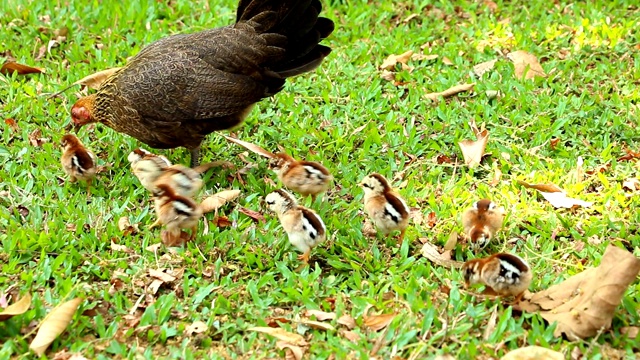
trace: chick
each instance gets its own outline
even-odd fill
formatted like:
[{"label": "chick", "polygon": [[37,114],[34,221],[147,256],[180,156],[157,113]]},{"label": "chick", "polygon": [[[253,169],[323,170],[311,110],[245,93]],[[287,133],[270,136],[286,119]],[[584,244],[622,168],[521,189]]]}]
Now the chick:
[{"label": "chick", "polygon": [[364,190],[364,209],[379,231],[386,235],[393,231],[400,230],[400,235],[398,239],[398,243],[402,243],[409,219],[409,209],[406,203],[402,197],[393,191],[388,182],[382,175],[374,173],[365,177],[359,184]]},{"label": "chick", "polygon": [[498,253],[482,259],[475,259],[468,261],[463,265],[462,270],[466,287],[478,284],[483,284],[491,291],[500,296],[515,296],[515,303],[519,302],[531,283],[532,277],[532,272],[527,262],[518,256],[507,253]]},{"label": "chick", "polygon": [[325,192],[329,187],[333,177],[327,169],[321,163],[306,161],[299,161],[284,153],[276,153],[274,158],[271,164],[272,168],[276,173],[278,178],[284,186],[300,194],[304,197],[311,195],[313,202],[318,194]]},{"label": "chick", "polygon": [[497,207],[495,203],[487,199],[483,199],[474,203],[472,207],[464,211],[462,215],[462,223],[464,232],[469,239],[471,247],[474,251],[478,251],[486,247],[490,241],[496,234],[502,226],[504,218],[504,209]]},{"label": "chick", "polygon": [[61,159],[61,163],[64,171],[69,177],[69,182],[74,182],[78,180],[85,181],[87,185],[87,196],[90,196],[90,188],[92,181],[95,177],[96,173],[96,157],[90,150],[86,149],[79,139],[75,135],[67,134],[62,137],[61,144],[63,148],[63,153]]},{"label": "chick", "polygon": [[137,148],[132,151],[128,156],[128,160],[133,168],[136,163],[145,158],[155,157],[161,160],[159,163],[164,167],[170,166],[171,162],[164,156],[154,154],[149,151],[142,148]]},{"label": "chick", "polygon": [[326,239],[326,228],[321,218],[312,210],[298,205],[293,195],[283,190],[276,190],[266,196],[265,200],[269,209],[277,214],[282,226],[287,234],[290,243],[303,253],[297,258],[307,264],[309,260],[311,250]]},{"label": "chick", "polygon": [[170,185],[162,183],[156,184],[154,195],[155,199],[155,208],[158,219],[148,228],[151,229],[158,225],[164,225],[167,231],[174,236],[181,236],[182,229],[191,229],[190,241],[196,236],[197,227],[199,220],[202,216],[202,211],[199,205],[194,201],[188,197],[182,196],[176,193]]}]

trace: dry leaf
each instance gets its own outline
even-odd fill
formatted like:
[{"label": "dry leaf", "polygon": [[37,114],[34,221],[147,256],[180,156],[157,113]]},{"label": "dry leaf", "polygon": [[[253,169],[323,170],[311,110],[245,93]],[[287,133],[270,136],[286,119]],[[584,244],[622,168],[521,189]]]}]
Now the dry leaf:
[{"label": "dry leaf", "polygon": [[356,327],[356,323],[354,318],[349,315],[346,314],[341,316],[341,317],[337,319],[337,323],[346,327],[349,329],[352,329]]},{"label": "dry leaf", "polygon": [[626,189],[634,192],[640,189],[640,181],[636,178],[629,178],[624,181],[622,185],[623,189]]},{"label": "dry leaf", "polygon": [[285,360],[293,359],[297,360],[301,360],[302,359],[304,354],[304,350],[299,346],[290,343],[286,341],[277,341],[275,346],[279,349],[284,349],[286,353]]},{"label": "dry leaf", "polygon": [[331,320],[335,319],[337,315],[333,312],[328,312],[317,310],[307,310],[304,312],[304,316],[309,317],[315,317],[318,321],[322,321]]},{"label": "dry leaf", "polygon": [[393,82],[397,79],[395,79],[396,73],[392,71],[387,70],[383,70],[380,75],[380,77],[384,80]]},{"label": "dry leaf", "polygon": [[353,331],[347,330],[341,330],[340,333],[343,336],[354,343],[358,343],[360,339],[360,335],[357,333]]},{"label": "dry leaf", "polygon": [[299,323],[314,329],[324,330],[327,331],[331,330],[335,330],[335,328],[331,325],[330,324],[319,321],[309,320],[300,320]]},{"label": "dry leaf", "polygon": [[0,313],[0,321],[4,321],[16,315],[20,315],[26,312],[30,308],[32,298],[30,294],[25,294],[21,299],[3,309]]},{"label": "dry leaf", "polygon": [[264,333],[274,337],[278,339],[289,343],[298,346],[303,346],[307,344],[307,343],[303,336],[298,334],[289,332],[281,328],[263,327],[252,327],[246,330],[250,331],[254,331]]},{"label": "dry leaf", "polygon": [[265,220],[264,216],[259,212],[249,209],[243,207],[239,207],[238,210],[239,212],[244,214],[248,216],[255,221],[259,223],[264,222]]},{"label": "dry leaf", "polygon": [[542,359],[547,360],[564,360],[565,358],[563,354],[559,352],[538,346],[526,346],[528,347],[521,348],[511,351],[502,357],[501,360],[538,360]]},{"label": "dry leaf", "polygon": [[127,246],[118,244],[116,243],[112,240],[111,243],[111,250],[116,251],[129,253],[132,252]]},{"label": "dry leaf", "polygon": [[425,61],[434,60],[438,58],[440,56],[436,54],[425,55],[427,54],[412,54],[410,58],[411,60],[420,61]]},{"label": "dry leaf", "polygon": [[5,124],[7,125],[11,128],[14,133],[16,133],[20,131],[20,128],[17,123],[15,119],[11,118],[7,118],[6,120],[5,118]]},{"label": "dry leaf", "polygon": [[625,335],[629,338],[631,339],[635,339],[637,338],[639,333],[640,333],[640,327],[635,326],[631,326],[629,327],[624,327],[620,328],[620,333]]},{"label": "dry leaf", "polygon": [[229,141],[244,147],[249,150],[259,155],[269,158],[273,158],[275,155],[272,153],[254,144],[237,139],[229,136],[223,135],[222,136]]},{"label": "dry leaf", "polygon": [[371,315],[372,316],[367,315],[363,315],[363,322],[365,326],[374,331],[378,331],[387,327],[397,315],[396,313],[389,313],[391,314]]},{"label": "dry leaf", "polygon": [[199,334],[205,332],[208,328],[207,324],[201,321],[196,321],[189,326],[188,325],[184,331],[185,335],[190,336],[194,334]]},{"label": "dry leaf", "polygon": [[407,65],[408,60],[412,58],[413,53],[412,49],[402,54],[398,55],[391,55],[386,58],[380,67],[381,70],[395,70],[396,64],[401,63],[403,70],[408,70],[412,69]]},{"label": "dry leaf", "polygon": [[45,69],[41,68],[33,67],[25,65],[15,62],[5,62],[0,69],[0,73],[4,75],[9,75],[15,72],[19,74],[19,75],[23,75],[35,73],[44,73]]},{"label": "dry leaf", "polygon": [[474,74],[478,77],[480,77],[484,74],[492,70],[494,67],[498,60],[499,59],[496,59],[484,62],[483,62],[474,66],[473,69]]},{"label": "dry leaf", "polygon": [[163,282],[172,282],[176,280],[176,277],[165,272],[164,273],[164,269],[149,269],[149,274],[150,276],[159,280]]},{"label": "dry leaf", "polygon": [[462,141],[458,143],[463,155],[464,159],[466,165],[472,168],[480,164],[483,157],[485,155],[485,151],[489,136],[489,132],[485,129],[480,132],[475,125],[475,121],[471,121],[470,125],[475,134],[476,134],[477,140],[475,141],[467,139]]},{"label": "dry leaf", "polygon": [[627,251],[609,244],[601,260],[601,264],[596,268],[591,268],[569,278],[561,283],[527,297],[519,306],[523,310],[531,312],[539,311],[542,317],[549,322],[558,322],[554,335],[558,337],[564,333],[570,340],[583,339],[594,336],[601,330],[610,328],[612,319],[616,309],[620,304],[627,287],[634,282],[640,270],[640,260]]},{"label": "dry leaf", "polygon": [[533,79],[537,76],[546,77],[546,74],[535,56],[525,51],[520,50],[507,54],[507,58],[513,62],[515,69],[514,73],[516,78],[520,79],[524,76],[525,79]]},{"label": "dry leaf", "polygon": [[462,92],[471,91],[476,83],[469,83],[467,84],[457,85],[450,88],[442,92],[429,93],[425,95],[426,98],[434,101],[438,101],[440,97],[446,98],[457,94]]},{"label": "dry leaf", "polygon": [[449,66],[454,65],[453,61],[451,60],[447,57],[443,57],[442,59],[442,63],[445,65]]},{"label": "dry leaf", "polygon": [[116,67],[100,71],[85,77],[73,83],[71,86],[80,85],[84,85],[92,89],[99,89],[103,82],[109,77],[113,74],[120,69],[120,67]]},{"label": "dry leaf", "polygon": [[45,139],[41,138],[42,134],[40,128],[37,128],[31,132],[28,136],[29,141],[32,146],[36,147],[40,147],[45,141]]},{"label": "dry leaf", "polygon": [[66,328],[70,323],[78,307],[83,299],[81,298],[76,298],[59,305],[50,312],[41,323],[38,331],[35,337],[29,347],[32,350],[39,356],[43,355],[49,346]]},{"label": "dry leaf", "polygon": [[216,227],[221,228],[231,227],[233,224],[229,219],[227,216],[215,216],[213,220],[211,221],[214,223]]},{"label": "dry leaf", "polygon": [[[426,258],[437,265],[458,268],[462,268],[462,262],[450,260],[450,254],[448,259],[446,254],[445,256],[439,252],[437,247],[431,243],[430,243],[428,239],[424,239],[425,241],[421,251],[422,256]],[[419,240],[422,241],[422,239]]]},{"label": "dry leaf", "polygon": [[537,189],[543,197],[556,208],[571,208],[575,206],[590,207],[594,203],[568,197],[565,191],[554,184],[529,184],[523,181],[518,180],[517,183],[527,188]]},{"label": "dry leaf", "polygon": [[552,138],[550,141],[550,148],[551,150],[555,150],[560,141],[560,138]]},{"label": "dry leaf", "polygon": [[458,239],[458,235],[457,231],[453,230],[450,234],[443,248],[444,248],[445,252],[448,251],[453,250],[457,244]]},{"label": "dry leaf", "polygon": [[217,210],[223,206],[227,203],[237,198],[241,194],[240,190],[224,190],[219,192],[204,199],[200,205],[203,212],[204,213],[212,212]]},{"label": "dry leaf", "polygon": [[118,221],[118,227],[121,232],[123,232],[123,236],[128,236],[132,234],[135,234],[139,232],[139,229],[137,224],[133,225],[130,223],[128,217],[124,216],[125,217],[120,217]]}]

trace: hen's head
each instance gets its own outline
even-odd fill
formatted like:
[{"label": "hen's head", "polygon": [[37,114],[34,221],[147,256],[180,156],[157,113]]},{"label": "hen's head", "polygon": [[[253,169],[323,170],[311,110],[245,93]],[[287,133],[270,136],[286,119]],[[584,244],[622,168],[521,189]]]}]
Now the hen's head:
[{"label": "hen's head", "polygon": [[76,130],[85,125],[97,121],[94,116],[93,112],[95,99],[95,94],[86,96],[79,99],[73,106],[71,110],[71,115],[74,126]]}]

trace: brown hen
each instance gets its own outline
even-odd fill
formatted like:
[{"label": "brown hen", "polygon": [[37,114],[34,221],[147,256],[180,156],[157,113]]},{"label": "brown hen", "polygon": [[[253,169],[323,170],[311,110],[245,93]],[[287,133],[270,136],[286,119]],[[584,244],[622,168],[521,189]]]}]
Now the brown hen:
[{"label": "brown hen", "polygon": [[169,36],[153,43],[142,50],[123,67],[107,79],[96,93],[79,99],[72,107],[71,113],[76,129],[88,123],[99,122],[119,132],[125,133],[154,148],[186,147],[190,150],[192,167],[198,165],[200,144],[208,133],[233,127],[241,123],[248,114],[255,103],[282,90],[286,78],[314,70],[330,52],[331,48],[318,44],[334,30],[333,21],[319,16],[321,5],[319,0],[240,0],[234,25],[194,33]]}]

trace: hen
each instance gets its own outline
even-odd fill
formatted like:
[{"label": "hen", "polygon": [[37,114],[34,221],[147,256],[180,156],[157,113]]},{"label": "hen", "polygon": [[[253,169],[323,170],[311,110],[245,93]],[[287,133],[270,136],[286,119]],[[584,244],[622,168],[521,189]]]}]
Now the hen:
[{"label": "hen", "polygon": [[119,132],[125,133],[154,148],[173,148],[182,146],[190,150],[192,167],[198,165],[200,144],[208,133],[233,127],[241,123],[249,113],[255,103],[282,90],[287,78],[314,70],[332,50],[318,43],[332,33],[335,24],[330,20],[319,16],[321,5],[319,0],[240,0],[234,25],[188,34],[173,35],[159,40],[146,47],[105,81],[97,92],[79,99],[72,107],[71,114],[76,130],[85,124],[99,122]]}]

